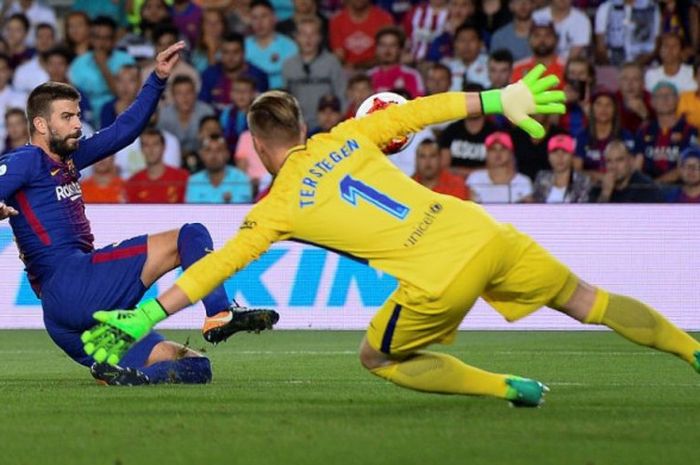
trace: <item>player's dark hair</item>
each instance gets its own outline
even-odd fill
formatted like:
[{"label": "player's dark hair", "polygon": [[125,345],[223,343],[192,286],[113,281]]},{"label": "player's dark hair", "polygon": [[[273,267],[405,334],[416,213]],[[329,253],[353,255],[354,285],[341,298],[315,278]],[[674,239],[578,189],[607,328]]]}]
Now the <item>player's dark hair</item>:
[{"label": "player's dark hair", "polygon": [[21,13],[15,13],[10,16],[6,21],[6,23],[15,20],[19,21],[23,25],[25,32],[29,32],[28,31],[30,27],[30,23],[26,15],[25,15]]},{"label": "player's dark hair", "polygon": [[145,128],[141,134],[141,137],[146,136],[157,136],[162,144],[164,145],[165,143],[165,139],[163,134],[157,127],[153,126],[149,126]]},{"label": "player's dark hair", "polygon": [[264,7],[268,9],[272,12],[274,13],[274,8],[269,0],[254,0],[250,3],[249,10],[250,11],[254,8],[260,6]]},{"label": "player's dark hair", "polygon": [[472,31],[476,34],[480,41],[483,41],[483,34],[481,28],[475,23],[467,19],[463,24],[459,26],[455,32],[454,36],[454,40],[463,32],[468,31]]},{"label": "player's dark hair", "polygon": [[29,95],[27,103],[27,117],[29,124],[30,133],[34,133],[37,129],[34,125],[34,120],[37,116],[49,120],[51,113],[52,105],[53,101],[62,100],[80,101],[80,93],[73,87],[64,83],[50,81],[36,87]]},{"label": "player's dark hair", "polygon": [[493,61],[503,63],[508,63],[511,67],[514,62],[514,57],[510,50],[502,48],[494,51],[489,55],[489,59]]},{"label": "player's dark hair", "polygon": [[111,17],[105,16],[98,16],[91,21],[91,27],[96,27],[100,26],[109,27],[113,33],[117,31],[117,24]]},{"label": "player's dark hair", "polygon": [[403,49],[405,45],[406,40],[406,36],[402,29],[396,26],[388,26],[380,28],[375,35],[375,44],[379,42],[382,37],[389,35],[396,37],[399,43],[400,48]]},{"label": "player's dark hair", "polygon": [[239,43],[243,48],[245,45],[245,37],[242,35],[236,32],[229,32],[224,35],[224,36],[222,40],[223,42],[228,43]]}]

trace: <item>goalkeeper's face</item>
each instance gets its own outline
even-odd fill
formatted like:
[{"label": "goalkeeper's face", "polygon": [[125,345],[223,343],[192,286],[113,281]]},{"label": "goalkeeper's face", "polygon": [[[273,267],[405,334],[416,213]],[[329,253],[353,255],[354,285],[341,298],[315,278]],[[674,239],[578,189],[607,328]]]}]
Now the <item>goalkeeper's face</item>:
[{"label": "goalkeeper's face", "polygon": [[47,123],[49,148],[55,153],[64,158],[74,151],[78,148],[79,140],[82,135],[80,117],[79,102],[71,100],[58,100],[51,103],[51,113]]}]

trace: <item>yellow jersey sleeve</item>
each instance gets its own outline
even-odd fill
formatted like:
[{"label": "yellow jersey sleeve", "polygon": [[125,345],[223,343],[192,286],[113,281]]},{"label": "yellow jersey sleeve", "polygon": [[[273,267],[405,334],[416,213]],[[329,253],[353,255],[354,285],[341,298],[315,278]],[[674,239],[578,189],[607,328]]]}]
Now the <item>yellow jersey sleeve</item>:
[{"label": "yellow jersey sleeve", "polygon": [[237,234],[222,247],[198,261],[185,271],[176,282],[177,286],[185,293],[191,302],[195,302],[203,298],[232,275],[252,261],[260,257],[274,242],[288,238],[292,229],[290,204],[284,197],[289,195],[285,189],[273,189],[261,202],[254,206],[245,218]]},{"label": "yellow jersey sleeve", "polygon": [[401,105],[391,105],[384,110],[371,113],[363,117],[350,119],[337,126],[344,133],[355,134],[362,134],[378,146],[382,146],[398,136],[416,132],[430,125],[467,117],[466,100],[466,92],[448,92],[425,97],[418,98]]}]

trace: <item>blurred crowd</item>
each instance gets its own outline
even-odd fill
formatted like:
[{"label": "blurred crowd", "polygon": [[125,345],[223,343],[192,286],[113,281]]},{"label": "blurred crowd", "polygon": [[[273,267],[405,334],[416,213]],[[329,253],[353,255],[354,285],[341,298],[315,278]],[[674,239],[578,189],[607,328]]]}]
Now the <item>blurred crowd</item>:
[{"label": "blurred crowd", "polygon": [[82,173],[82,192],[86,203],[251,203],[263,196],[271,181],[255,152],[245,115],[256,95],[269,89],[286,89],[299,100],[311,135],[328,130],[354,113],[361,102],[377,91],[393,91],[412,98],[448,91],[477,91],[504,87],[540,63],[559,78],[567,99],[567,114],[536,118],[547,128],[545,137],[536,141],[501,117],[476,116],[431,127],[416,134],[407,148],[391,158],[399,169],[430,189],[483,203],[664,202],[700,202],[700,148],[697,140],[700,123],[700,0],[375,0],[257,0],[74,0],[69,10],[38,0],[5,0],[0,8],[0,115],[0,154],[29,142],[25,108],[27,96],[35,86],[49,80],[71,83],[80,91],[84,136],[110,125],[133,101],[146,77],[154,70],[154,55],[181,39],[188,43],[187,52],[178,64],[152,122],[134,143]]}]

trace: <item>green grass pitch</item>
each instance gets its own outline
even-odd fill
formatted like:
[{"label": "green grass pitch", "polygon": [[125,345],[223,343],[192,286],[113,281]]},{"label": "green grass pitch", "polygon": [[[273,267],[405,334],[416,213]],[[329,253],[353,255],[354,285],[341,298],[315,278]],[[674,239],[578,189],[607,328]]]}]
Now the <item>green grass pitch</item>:
[{"label": "green grass pitch", "polygon": [[[463,332],[446,351],[485,369],[538,378],[552,387],[541,409],[514,409],[499,400],[418,393],[398,388],[363,371],[354,352],[363,334],[356,332],[275,331],[258,335],[237,335],[228,342],[206,351],[214,366],[214,383],[206,386],[152,386],[136,388],[111,388],[95,386],[87,371],[66,358],[42,331],[0,331],[0,464],[138,465],[269,464],[337,465],[344,464],[498,465],[511,464],[621,465],[626,464],[700,464],[700,376],[678,359],[631,344],[608,332]],[[166,332],[170,338],[183,342],[189,337],[195,349],[205,346],[198,332]]]}]

